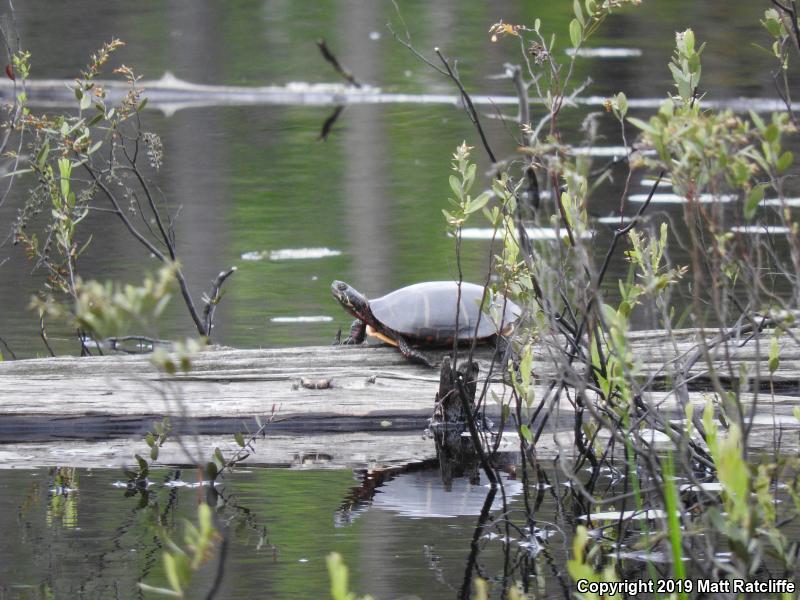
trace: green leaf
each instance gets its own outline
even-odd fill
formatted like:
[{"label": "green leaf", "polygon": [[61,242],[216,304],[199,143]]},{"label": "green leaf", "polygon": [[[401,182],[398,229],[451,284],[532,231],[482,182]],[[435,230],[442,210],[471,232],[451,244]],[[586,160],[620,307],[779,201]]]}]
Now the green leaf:
[{"label": "green leaf", "polygon": [[175,363],[171,360],[168,359],[164,361],[163,365],[162,365],[166,373],[170,375],[174,375],[176,372],[176,367]]},{"label": "green leaf", "polygon": [[50,148],[49,144],[49,140],[45,140],[45,142],[41,148],[36,158],[36,162],[40,170],[43,170],[49,154]]},{"label": "green leaf", "polygon": [[777,141],[780,135],[780,132],[777,126],[773,123],[772,123],[766,127],[763,134],[766,141],[773,143]]},{"label": "green leaf", "polygon": [[470,214],[475,212],[483,208],[487,203],[491,196],[489,192],[484,192],[477,197],[471,200],[467,205],[465,209],[465,214]]},{"label": "green leaf", "polygon": [[331,553],[326,557],[326,561],[331,587],[330,592],[333,600],[353,600],[354,595],[349,592],[348,577],[348,570],[340,554],[336,553]]},{"label": "green leaf", "polygon": [[756,210],[764,197],[764,185],[755,185],[748,194],[745,204],[744,211],[745,220],[750,220],[754,217]]},{"label": "green leaf", "polygon": [[539,34],[539,30],[541,25],[541,20],[538,18],[536,18],[534,22],[534,31]]},{"label": "green leaf", "polygon": [[657,133],[654,127],[648,123],[638,118],[628,117],[627,121],[636,127],[646,132],[654,135]]},{"label": "green leaf", "polygon": [[532,434],[527,424],[522,424],[519,428],[520,435],[525,439],[527,443],[531,444],[533,440]]},{"label": "green leaf", "polygon": [[146,435],[145,440],[147,444],[151,448],[155,446],[155,439],[152,433],[148,432]]},{"label": "green leaf", "polygon": [[159,447],[154,445],[151,449],[150,453],[150,457],[152,461],[156,461],[158,459],[159,453]]},{"label": "green leaf", "polygon": [[95,116],[91,118],[87,124],[88,128],[96,124],[104,118],[104,112],[98,112]]},{"label": "green leaf", "polygon": [[580,45],[582,40],[582,30],[581,25],[577,19],[573,19],[570,23],[569,30],[570,38],[573,48],[577,49]]},{"label": "green leaf", "polygon": [[136,453],[135,457],[140,469],[140,471],[144,471],[148,469],[148,464],[146,460],[142,457]]},{"label": "green leaf", "polygon": [[140,589],[146,592],[149,592],[154,594],[176,598],[183,598],[183,594],[166,588],[162,588],[148,585],[140,582],[136,583]]},{"label": "green leaf", "polygon": [[237,432],[234,434],[234,438],[236,442],[240,447],[244,448],[245,446],[245,441],[243,436],[241,432]]},{"label": "green leaf", "polygon": [[764,122],[761,118],[756,112],[751,109],[749,112],[751,119],[758,129],[763,132],[766,127]]},{"label": "green leaf", "polygon": [[164,552],[163,557],[166,576],[169,583],[175,592],[182,595],[183,590],[182,589],[177,562],[175,557],[168,552]]},{"label": "green leaf", "polygon": [[793,153],[790,151],[785,151],[780,157],[777,162],[776,167],[778,172],[780,173],[784,171],[790,167],[793,161]]},{"label": "green leaf", "polygon": [[464,177],[464,186],[465,191],[469,191],[474,183],[476,173],[477,165],[474,163],[470,163],[467,168]]},{"label": "green leaf", "polygon": [[217,447],[214,452],[214,460],[219,467],[222,468],[225,464],[226,462],[222,454],[221,450]]},{"label": "green leaf", "polygon": [[449,182],[451,189],[457,198],[460,198],[462,194],[461,183],[459,179],[454,175],[450,175]]},{"label": "green leaf", "polygon": [[[678,489],[674,474],[674,467],[672,455],[668,453],[663,462],[663,486],[667,516],[667,530],[673,561],[675,578],[679,580],[685,579],[685,570],[682,557],[683,553],[681,540],[682,536],[681,525],[679,515],[680,507]],[[678,597],[682,600],[686,600],[687,596],[683,590],[679,590]]]},{"label": "green leaf", "polygon": [[772,336],[770,347],[768,365],[769,370],[771,375],[778,369],[780,361],[778,337],[775,335]]},{"label": "green leaf", "polygon": [[585,27],[585,22],[583,14],[579,0],[573,0],[573,9],[576,19],[580,24],[581,28]]},{"label": "green leaf", "polygon": [[85,92],[80,99],[79,106],[81,111],[88,109],[92,103],[92,99],[91,94]]},{"label": "green leaf", "polygon": [[626,114],[628,109],[628,105],[626,96],[623,92],[619,92],[616,98],[619,109],[620,115],[624,118]]}]

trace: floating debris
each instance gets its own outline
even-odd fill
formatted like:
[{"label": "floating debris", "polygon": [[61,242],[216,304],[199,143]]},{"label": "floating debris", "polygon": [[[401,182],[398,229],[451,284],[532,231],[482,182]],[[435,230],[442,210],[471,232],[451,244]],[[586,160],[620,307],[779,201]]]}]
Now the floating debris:
[{"label": "floating debris", "polygon": [[670,436],[660,431],[652,429],[642,429],[639,434],[641,439],[646,440],[651,443],[667,443],[671,441]]},{"label": "floating debris", "polygon": [[486,539],[491,541],[494,540],[499,540],[506,544],[511,542],[516,541],[515,538],[504,536],[498,534],[493,532],[490,532],[482,536],[482,539]]},{"label": "floating debris", "polygon": [[[139,85],[148,90],[148,108],[158,108],[169,116],[180,110],[199,106],[276,105],[335,106],[345,104],[458,104],[461,98],[456,94],[423,93],[419,94],[383,93],[380,88],[364,85],[359,88],[343,83],[324,83],[290,82],[282,86],[222,86],[191,83],[177,78],[168,72],[159,80],[142,80]],[[33,105],[49,106],[59,102],[68,107],[74,100],[70,80],[27,80],[26,85],[27,96]],[[702,108],[719,110],[726,108],[743,113],[753,110],[758,113],[786,110],[786,102],[780,98],[737,97],[716,99],[703,98],[699,103]],[[589,48],[579,50],[578,55],[602,58],[633,57],[636,48]],[[474,105],[517,105],[520,99],[515,95],[494,95],[476,94],[471,98]],[[102,86],[111,99],[122,98],[128,92],[127,82],[112,80],[97,80],[95,85]],[[629,109],[658,109],[664,101],[664,97],[628,98]],[[606,96],[593,95],[573,98],[576,105],[603,107],[607,100]],[[10,100],[15,98],[17,82],[2,78],[0,82],[0,98]],[[544,98],[531,98],[532,103],[544,104]],[[791,110],[800,110],[800,103],[791,103]],[[369,35],[373,40],[375,31]]]},{"label": "floating debris", "polygon": [[[657,180],[656,178],[645,177],[641,179],[640,184],[642,186],[650,188],[655,184]],[[667,186],[672,187],[672,183],[669,177],[664,177],[659,181],[659,186]]]},{"label": "floating debris", "polygon": [[116,481],[111,484],[113,488],[132,489],[130,490],[141,489],[146,489],[154,485],[155,483],[148,479],[143,479],[139,480],[121,481]]},{"label": "floating debris", "polygon": [[315,316],[306,316],[284,317],[274,317],[270,318],[270,322],[277,323],[306,323],[329,322],[334,321],[333,317],[322,315]]},{"label": "floating debris", "polygon": [[[672,557],[661,552],[655,551],[650,552],[646,551],[633,551],[627,552],[623,551],[618,554],[619,557],[624,559],[648,562],[665,563],[663,564],[672,563]],[[682,557],[683,562],[691,560],[690,557]]]},{"label": "floating debris", "polygon": [[660,509],[651,509],[645,511],[631,510],[622,512],[616,511],[612,511],[596,513],[589,515],[582,515],[577,518],[580,520],[599,520],[603,521],[630,520],[652,520],[666,518],[667,512]]},{"label": "floating debris", "polygon": [[620,225],[624,226],[632,221],[632,217],[623,216],[621,219],[620,216],[609,215],[611,216],[599,217],[594,220],[599,224]]},{"label": "floating debris", "polygon": [[[651,204],[686,204],[688,201],[685,197],[674,194],[653,194]],[[697,200],[701,203],[728,203],[736,200],[737,196],[726,194],[717,195],[709,194],[701,194]],[[628,197],[628,201],[636,203],[643,203],[647,201],[649,194],[633,194]]]},{"label": "floating debris", "polygon": [[319,248],[308,248],[286,249],[275,250],[269,252],[269,260],[274,261],[312,259],[322,258],[341,255],[342,251],[334,250],[325,247]]},{"label": "floating debris", "polygon": [[723,491],[723,485],[719,482],[703,482],[705,483],[691,484],[684,484],[679,487],[681,492],[694,491],[719,492]]},{"label": "floating debris", "polygon": [[743,226],[734,226],[730,228],[730,232],[754,235],[775,235],[788,234],[792,232],[791,228],[786,226],[770,225],[745,225]]},{"label": "floating debris", "polygon": [[[555,241],[567,238],[567,230],[563,228],[559,229],[549,228],[526,228],[526,233],[531,241]],[[492,228],[466,228],[461,231],[461,239],[478,240],[490,240],[494,237],[501,239],[501,232],[497,232]],[[593,231],[585,231],[580,237],[584,239],[592,237]]]},{"label": "floating debris", "polygon": [[642,50],[638,48],[608,47],[597,47],[595,48],[580,48],[576,49],[570,48],[565,51],[567,55],[588,58],[625,58],[638,57],[642,56]]},{"label": "floating debris", "polygon": [[205,480],[196,482],[188,482],[181,480],[171,480],[163,483],[163,486],[169,488],[184,488],[193,489],[206,487],[210,487],[215,486],[220,484],[216,481]]},{"label": "floating debris", "polygon": [[580,147],[573,147],[569,149],[570,153],[577,156],[606,157],[613,157],[626,156],[635,150],[634,148],[623,146],[582,146]]},{"label": "floating debris", "polygon": [[793,207],[800,207],[800,198],[796,197],[792,197],[783,199],[777,198],[773,198],[765,199],[761,201],[760,205],[767,206],[775,206],[780,207],[784,206]]},{"label": "floating debris", "polygon": [[254,251],[246,252],[241,255],[241,260],[254,261],[259,261],[268,258],[273,261],[312,259],[322,258],[342,255],[341,251],[323,247],[321,248],[293,248],[267,251]]}]

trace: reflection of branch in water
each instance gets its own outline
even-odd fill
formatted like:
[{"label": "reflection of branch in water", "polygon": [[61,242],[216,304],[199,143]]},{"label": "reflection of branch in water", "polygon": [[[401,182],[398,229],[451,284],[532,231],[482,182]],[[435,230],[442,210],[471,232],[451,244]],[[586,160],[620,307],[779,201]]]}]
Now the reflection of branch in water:
[{"label": "reflection of branch in water", "polygon": [[320,141],[326,141],[334,125],[344,110],[345,106],[343,104],[335,107],[334,111],[327,117],[322,126],[320,134],[317,139]]},{"label": "reflection of branch in water", "polygon": [[267,533],[267,527],[259,523],[255,515],[251,509],[237,503],[235,493],[225,497],[224,489],[214,488],[216,493],[222,500],[225,509],[231,508],[236,512],[225,520],[226,527],[230,525],[233,521],[237,521],[243,524],[258,535],[257,551],[266,545],[272,550],[273,560],[277,560],[277,547],[269,541]]},{"label": "reflection of branch in water", "polygon": [[454,586],[446,581],[441,564],[441,556],[435,552],[435,546],[424,544],[423,547],[423,555],[428,564],[428,569],[433,572],[436,581],[451,590],[456,591]]},{"label": "reflection of branch in water", "polygon": [[459,594],[459,598],[466,600],[470,598],[471,594],[472,576],[477,560],[480,549],[479,541],[484,527],[489,518],[492,505],[497,492],[497,486],[491,486],[486,496],[470,545],[471,549],[468,557],[461,589]]}]

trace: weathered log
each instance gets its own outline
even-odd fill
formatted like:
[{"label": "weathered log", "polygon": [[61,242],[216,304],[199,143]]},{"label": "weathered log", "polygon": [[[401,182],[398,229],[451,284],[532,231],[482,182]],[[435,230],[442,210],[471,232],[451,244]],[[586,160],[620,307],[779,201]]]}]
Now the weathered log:
[{"label": "weathered log", "polygon": [[445,489],[451,489],[453,478],[467,476],[470,482],[477,484],[480,480],[479,471],[479,457],[468,431],[467,421],[468,415],[464,408],[474,412],[479,368],[475,362],[462,361],[454,372],[452,362],[449,358],[445,358],[442,363],[439,388],[435,398],[436,406],[431,424],[441,476]]},{"label": "weathered log", "polygon": [[[380,438],[390,447],[406,431],[410,446],[397,445],[397,460],[416,457],[412,445],[423,449],[421,456],[435,458],[434,444],[420,436],[434,410],[434,397],[441,380],[435,370],[409,363],[392,347],[316,347],[255,350],[207,349],[194,358],[188,375],[168,376],[156,369],[145,356],[66,357],[0,362],[0,443],[13,444],[0,447],[12,466],[24,465],[22,447],[38,444],[33,464],[53,464],[48,444],[58,440],[60,448],[77,445],[83,448],[64,464],[75,464],[78,456],[105,457],[104,449],[128,442],[67,442],[63,440],[105,440],[122,436],[140,436],[166,414],[183,435],[223,435],[253,427],[253,417],[276,414],[269,435],[293,440],[311,453],[325,453],[316,440],[322,439],[348,451],[338,453],[334,465],[369,463]],[[767,366],[769,334],[743,345],[736,341],[712,349],[713,365],[726,387],[748,390],[741,396],[747,407],[758,401],[753,446],[770,448],[774,421],[783,430],[782,443],[797,446],[797,420],[791,415],[800,394],[800,346],[796,335],[781,337],[781,363],[770,378]],[[699,332],[686,329],[670,339],[661,332],[631,334],[629,341],[644,378],[651,375],[666,388],[646,393],[643,401],[675,419],[685,414],[675,394],[666,389],[677,369],[696,348]],[[572,452],[568,439],[574,409],[567,395],[562,395],[537,446],[537,455]],[[557,373],[556,350],[543,342],[536,347],[534,369],[538,377],[535,392],[538,399],[545,397],[549,377]],[[701,408],[711,389],[707,363],[700,359],[687,370],[688,384],[686,399]],[[487,374],[491,352],[483,348],[477,355],[480,373]],[[489,391],[504,399],[509,393],[498,379],[489,383]],[[485,405],[490,418],[498,421],[499,405],[489,400]],[[288,453],[272,455],[270,450],[264,462],[287,462]],[[328,386],[302,387],[301,381],[331,381]],[[389,452],[378,453],[375,460],[388,461]],[[483,389],[482,377],[478,377],[478,393]],[[445,353],[430,353],[438,361]]]}]

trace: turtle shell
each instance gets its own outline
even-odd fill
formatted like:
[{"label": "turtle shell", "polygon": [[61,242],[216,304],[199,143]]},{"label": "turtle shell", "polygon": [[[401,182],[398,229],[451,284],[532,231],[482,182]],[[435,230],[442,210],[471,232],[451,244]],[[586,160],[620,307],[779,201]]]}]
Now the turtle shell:
[{"label": "turtle shell", "polygon": [[[458,285],[453,281],[419,283],[402,288],[382,297],[369,301],[372,314],[381,325],[414,341],[426,343],[450,343],[456,336],[455,326]],[[462,340],[471,340],[474,334],[484,290],[483,286],[464,282],[461,286],[461,295],[457,339]],[[493,322],[491,314],[499,315],[503,305],[503,296],[496,296],[493,301],[497,308],[490,311],[488,301],[484,307],[484,313],[477,331],[477,339],[481,340],[497,334],[500,323]],[[509,300],[505,306],[505,314],[502,320],[505,333],[522,312],[519,306]]]}]

